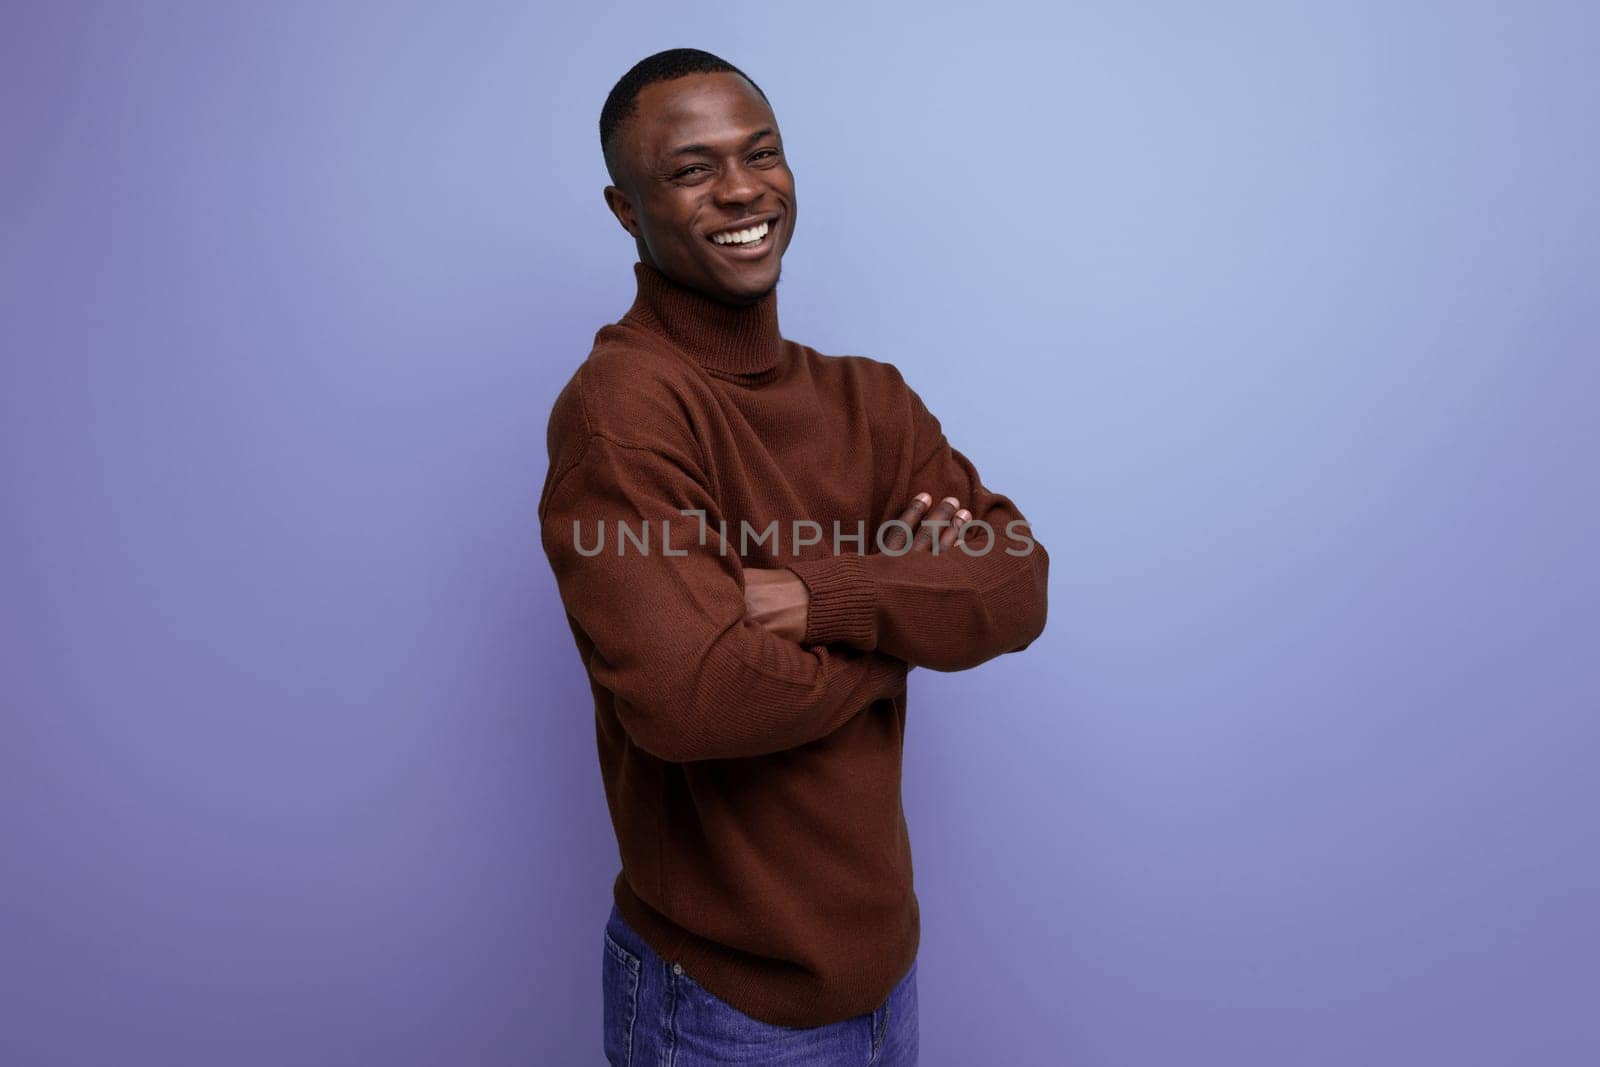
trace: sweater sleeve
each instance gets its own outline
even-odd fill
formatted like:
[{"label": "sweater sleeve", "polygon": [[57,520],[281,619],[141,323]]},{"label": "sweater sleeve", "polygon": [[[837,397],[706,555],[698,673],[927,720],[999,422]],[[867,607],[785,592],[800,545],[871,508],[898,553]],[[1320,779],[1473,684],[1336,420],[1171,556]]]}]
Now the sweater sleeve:
[{"label": "sweater sleeve", "polygon": [[904,692],[907,664],[883,653],[845,648],[808,648],[774,634],[746,617],[740,556],[718,533],[724,520],[695,462],[671,450],[625,444],[591,433],[578,458],[561,472],[540,501],[541,538],[567,612],[594,646],[587,666],[595,682],[613,693],[623,727],[641,748],[670,762],[757,756],[798,746],[831,733],[878,698]]},{"label": "sweater sleeve", "polygon": [[804,643],[884,651],[911,664],[942,671],[966,670],[1000,655],[1023,650],[1043,631],[1047,613],[1048,554],[1012,499],[985,486],[973,463],[946,440],[941,424],[909,385],[903,386],[910,407],[914,459],[907,498],[924,489],[936,500],[953,495],[972,515],[961,544],[895,555],[882,552],[828,555],[785,565],[806,584],[810,597]]}]

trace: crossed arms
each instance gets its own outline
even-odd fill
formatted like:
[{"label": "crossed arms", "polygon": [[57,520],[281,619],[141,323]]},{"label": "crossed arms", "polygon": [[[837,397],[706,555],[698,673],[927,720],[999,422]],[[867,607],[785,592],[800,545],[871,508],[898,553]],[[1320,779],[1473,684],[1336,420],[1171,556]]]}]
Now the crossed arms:
[{"label": "crossed arms", "polygon": [[[914,431],[911,484],[928,490],[899,516],[917,533],[907,549],[905,531],[891,526],[882,543],[889,550],[828,555],[775,568],[748,568],[715,537],[696,540],[691,512],[715,531],[724,518],[690,450],[635,443],[593,425],[548,482],[540,502],[541,538],[594,681],[613,693],[619,717],[637,745],[666,761],[751,757],[796,747],[831,733],[875,699],[902,693],[911,666],[957,671],[1027,647],[1042,631],[1046,619],[1048,555],[1037,539],[1009,540],[1007,532],[1028,529],[1011,499],[985,488],[970,460],[950,446],[937,421],[908,386]],[[672,531],[670,543],[622,554],[620,544],[585,553],[576,534],[623,525]],[[986,524],[992,532],[962,535],[981,555],[956,545],[963,510],[966,524]]]}]

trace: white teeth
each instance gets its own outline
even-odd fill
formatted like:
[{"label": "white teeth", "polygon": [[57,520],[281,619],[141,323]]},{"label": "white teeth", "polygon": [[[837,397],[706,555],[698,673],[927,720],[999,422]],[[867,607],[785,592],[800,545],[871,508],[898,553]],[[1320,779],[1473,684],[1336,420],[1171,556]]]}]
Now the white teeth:
[{"label": "white teeth", "polygon": [[718,244],[747,244],[757,242],[769,232],[769,223],[763,222],[753,228],[712,235],[711,240]]}]

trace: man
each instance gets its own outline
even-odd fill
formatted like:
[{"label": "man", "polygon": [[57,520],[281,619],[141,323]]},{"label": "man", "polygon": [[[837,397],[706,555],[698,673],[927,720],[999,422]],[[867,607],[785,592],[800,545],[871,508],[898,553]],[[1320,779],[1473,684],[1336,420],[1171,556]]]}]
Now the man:
[{"label": "man", "polygon": [[550,466],[540,501],[542,538],[594,696],[600,768],[621,857],[602,953],[606,1054],[612,1063],[912,1063],[917,1059],[915,966],[921,928],[900,789],[908,669],[962,670],[1029,645],[1045,626],[1048,556],[1010,499],[987,488],[895,366],[862,356],[824,356],[779,334],[775,285],[798,218],[794,182],[773,111],[756,83],[725,61],[696,49],[672,49],[640,61],[614,87],[600,115],[609,208],[637,246],[637,298],[622,319],[597,331],[594,347],[556,399],[549,421]]}]

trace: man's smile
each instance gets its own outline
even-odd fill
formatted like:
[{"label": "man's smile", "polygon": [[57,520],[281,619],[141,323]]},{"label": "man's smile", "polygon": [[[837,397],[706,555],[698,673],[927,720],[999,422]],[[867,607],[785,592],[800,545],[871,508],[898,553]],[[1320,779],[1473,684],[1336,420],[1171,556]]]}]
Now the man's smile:
[{"label": "man's smile", "polygon": [[708,235],[707,239],[730,257],[740,259],[759,259],[774,243],[774,234],[782,215],[775,214],[755,221],[747,221],[717,231]]}]

